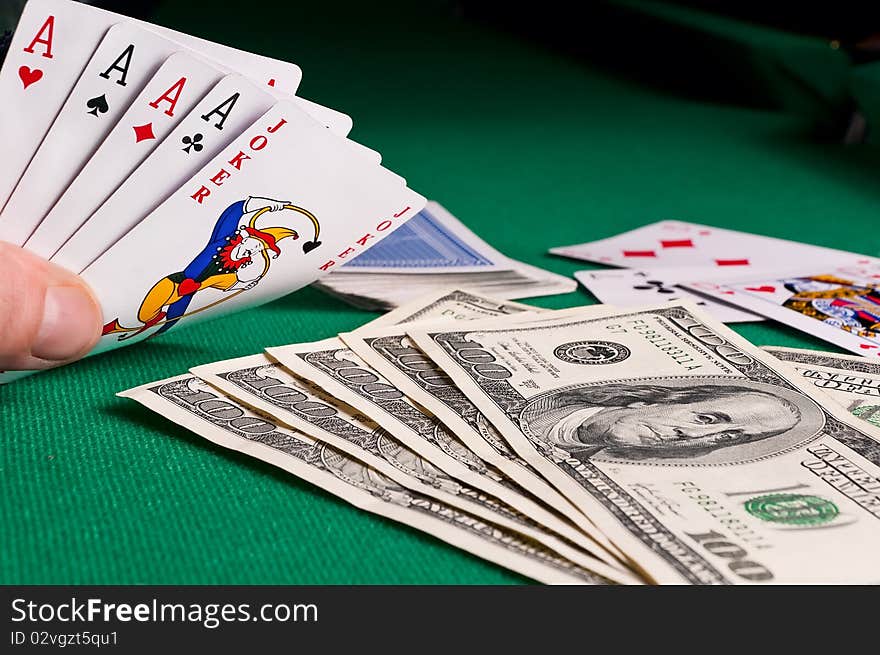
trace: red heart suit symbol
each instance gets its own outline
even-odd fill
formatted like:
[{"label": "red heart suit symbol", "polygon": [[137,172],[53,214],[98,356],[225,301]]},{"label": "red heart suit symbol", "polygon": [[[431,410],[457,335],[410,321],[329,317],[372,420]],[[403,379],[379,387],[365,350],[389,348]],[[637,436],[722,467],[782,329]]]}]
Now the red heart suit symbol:
[{"label": "red heart suit symbol", "polygon": [[19,76],[26,90],[31,85],[39,81],[43,76],[43,71],[39,69],[32,69],[27,66],[21,66],[19,69]]},{"label": "red heart suit symbol", "polygon": [[763,285],[756,287],[746,287],[746,290],[750,291],[759,292],[772,293],[776,291],[775,286]]}]

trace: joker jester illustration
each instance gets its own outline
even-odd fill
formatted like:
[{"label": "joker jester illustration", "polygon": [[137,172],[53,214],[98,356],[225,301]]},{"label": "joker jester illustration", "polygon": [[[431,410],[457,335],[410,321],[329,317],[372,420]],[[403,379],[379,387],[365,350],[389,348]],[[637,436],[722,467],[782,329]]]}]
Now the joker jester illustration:
[{"label": "joker jester illustration", "polygon": [[[123,327],[117,318],[104,326],[103,335],[120,334],[119,340],[129,339],[155,327],[159,328],[150,337],[166,332],[181,319],[215,306],[253,288],[268,274],[272,261],[281,255],[281,242],[287,239],[296,240],[300,237],[295,230],[284,226],[257,227],[257,220],[266,212],[294,211],[308,218],[314,227],[314,239],[303,244],[303,252],[307,254],[319,246],[320,223],[311,212],[287,202],[252,196],[230,206],[221,214],[205,247],[183,270],[163,277],[148,291],[141,304],[137,315],[140,325],[131,327]],[[188,313],[187,310],[195,294],[208,288],[231,293],[204,307]]]}]

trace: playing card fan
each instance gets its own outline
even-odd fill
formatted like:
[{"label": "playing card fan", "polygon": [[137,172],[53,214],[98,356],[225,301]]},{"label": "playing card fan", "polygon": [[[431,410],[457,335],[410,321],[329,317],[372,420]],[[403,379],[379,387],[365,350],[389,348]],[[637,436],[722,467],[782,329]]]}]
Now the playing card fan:
[{"label": "playing card fan", "polygon": [[[306,285],[383,240],[421,210],[426,200],[408,188],[404,180],[379,164],[382,155],[346,138],[353,122],[345,114],[293,96],[302,75],[297,65],[239,51],[68,0],[30,0],[21,16],[0,74],[0,85],[9,111],[0,124],[0,140],[9,145],[10,156],[0,171],[0,237],[81,275],[98,297],[105,319],[103,334],[93,352],[102,352],[161,334],[172,328],[265,303]],[[18,375],[5,373],[0,382]]]}]

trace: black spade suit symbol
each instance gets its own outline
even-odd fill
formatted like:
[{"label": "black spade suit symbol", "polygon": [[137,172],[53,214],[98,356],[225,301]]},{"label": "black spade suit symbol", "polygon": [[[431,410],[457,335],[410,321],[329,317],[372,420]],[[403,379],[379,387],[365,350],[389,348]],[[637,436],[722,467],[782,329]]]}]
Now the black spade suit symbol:
[{"label": "black spade suit symbol", "polygon": [[88,113],[95,116],[106,113],[109,109],[109,106],[105,94],[102,94],[87,101],[86,105],[89,110]]}]

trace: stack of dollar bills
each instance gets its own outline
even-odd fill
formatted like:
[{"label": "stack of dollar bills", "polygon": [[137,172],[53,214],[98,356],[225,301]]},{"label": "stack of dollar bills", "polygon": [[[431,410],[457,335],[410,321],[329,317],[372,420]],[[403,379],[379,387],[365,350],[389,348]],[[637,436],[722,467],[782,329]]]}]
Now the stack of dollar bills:
[{"label": "stack of dollar bills", "polygon": [[880,583],[880,367],[863,358],[803,350],[756,347],[686,301],[623,311],[603,304],[551,312],[462,290],[442,290],[405,305],[355,331],[314,342],[274,347],[253,356],[196,367],[186,374],[121,393],[211,441],[279,467],[368,512],[393,519],[539,582],[569,584],[793,584]]},{"label": "stack of dollar bills", "polygon": [[438,203],[429,201],[425,209],[375,246],[322,278],[313,285],[349,303],[362,308],[387,310],[408,302],[430,291],[442,288],[463,287],[501,299],[518,299],[573,292],[578,284],[571,279],[505,256],[467,228],[464,224]]}]

